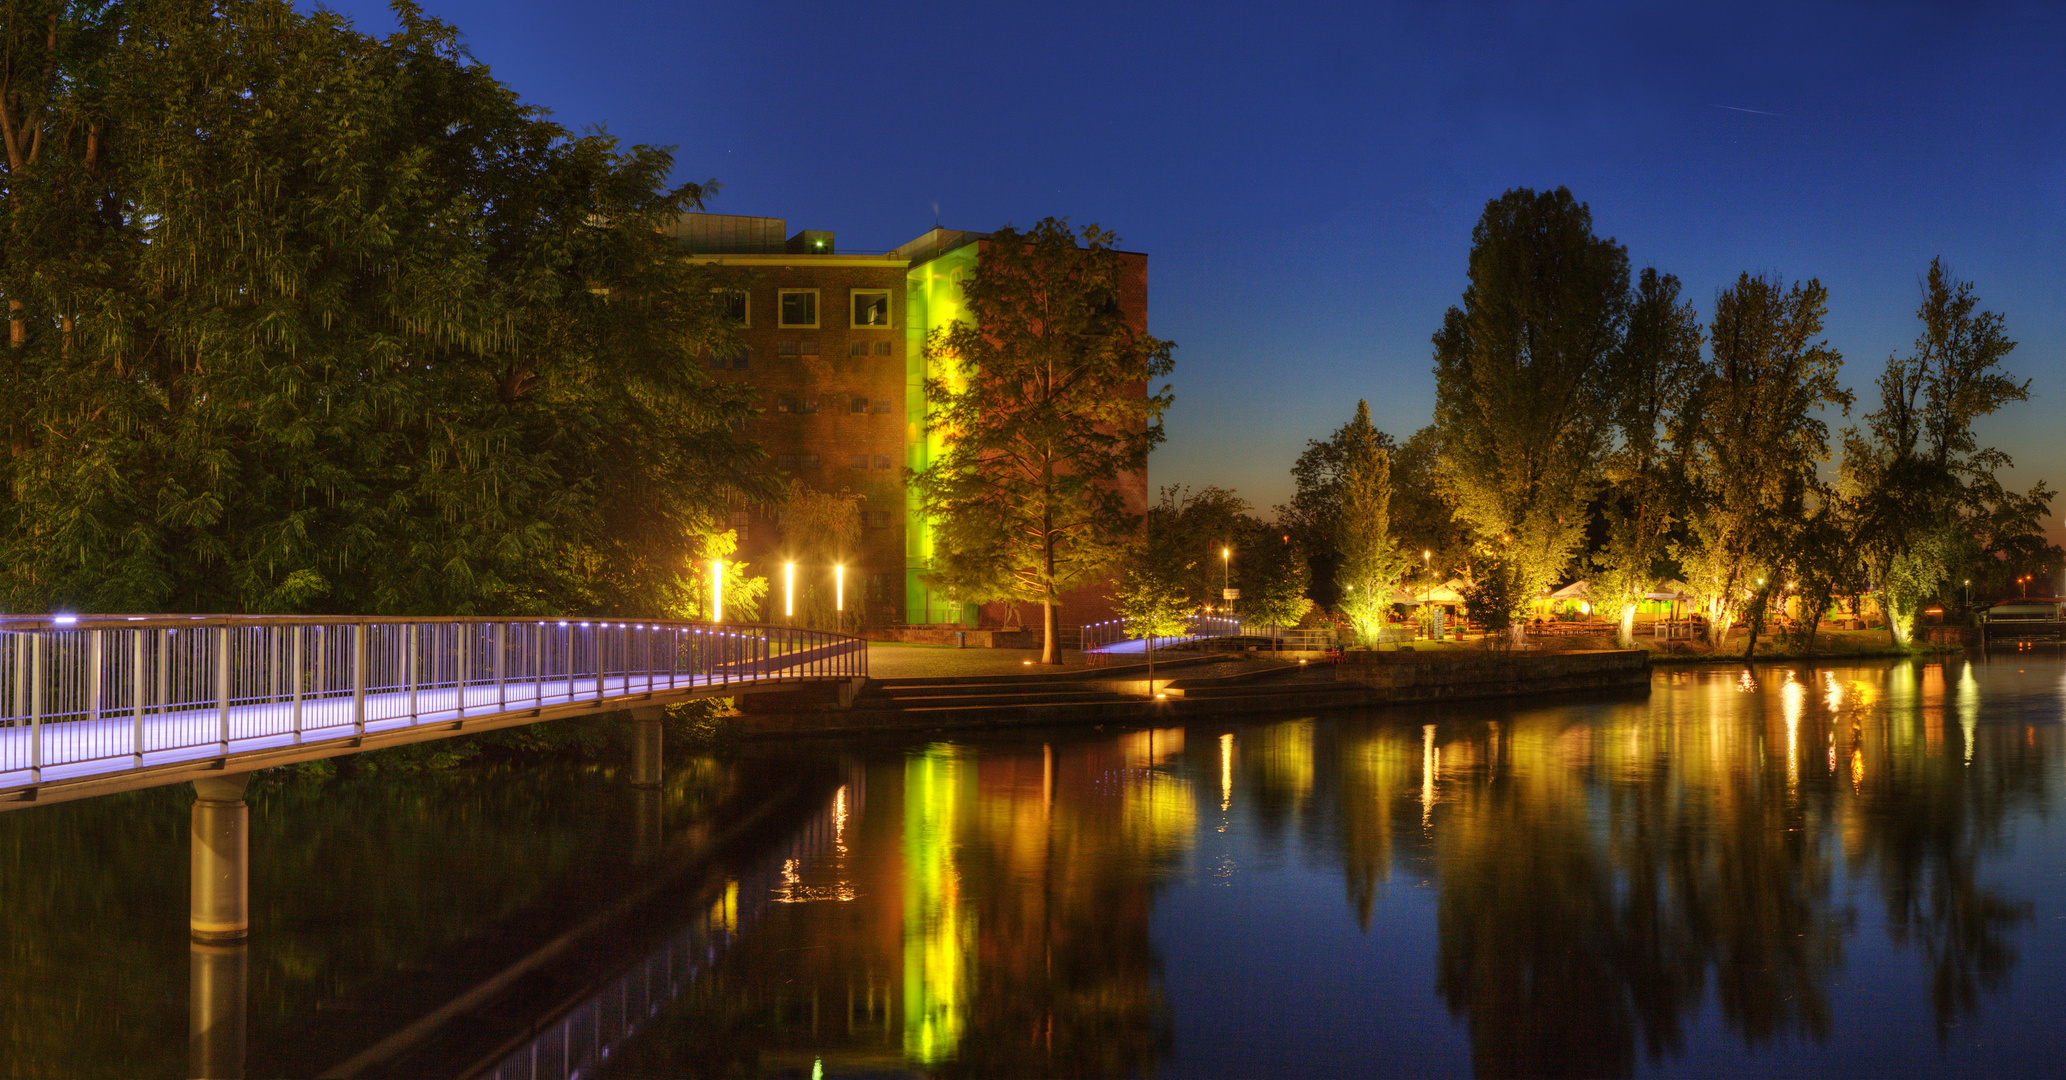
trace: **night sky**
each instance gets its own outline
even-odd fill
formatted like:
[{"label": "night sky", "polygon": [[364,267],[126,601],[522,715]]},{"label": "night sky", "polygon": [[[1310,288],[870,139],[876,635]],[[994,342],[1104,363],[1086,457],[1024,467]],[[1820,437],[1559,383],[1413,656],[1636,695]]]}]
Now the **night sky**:
[{"label": "night sky", "polygon": [[[601,124],[625,141],[677,146],[678,179],[721,181],[713,212],[786,217],[790,228],[835,230],[841,250],[887,250],[938,223],[978,231],[1056,215],[1117,230],[1125,248],[1150,253],[1150,330],[1179,344],[1168,440],[1151,464],[1151,484],[1227,485],[1264,510],[1290,495],[1289,467],[1307,439],[1326,436],[1366,397],[1379,424],[1402,439],[1427,422],[1433,399],[1430,336],[1463,288],[1469,232],[1487,200],[1512,187],[1568,186],[1640,266],[1676,273],[1706,320],[1716,292],[1745,270],[1821,279],[1831,292],[1827,332],[1863,405],[1887,356],[1914,341],[1920,276],[1938,254],[2008,321],[2012,372],[2032,380],[2032,399],[1988,421],[1982,435],[2014,455],[2013,484],[2066,483],[2066,444],[2055,433],[2066,382],[2066,4],[1635,4],[669,3],[425,0],[497,75],[572,129]],[[392,28],[384,3],[333,3],[368,33]]]}]

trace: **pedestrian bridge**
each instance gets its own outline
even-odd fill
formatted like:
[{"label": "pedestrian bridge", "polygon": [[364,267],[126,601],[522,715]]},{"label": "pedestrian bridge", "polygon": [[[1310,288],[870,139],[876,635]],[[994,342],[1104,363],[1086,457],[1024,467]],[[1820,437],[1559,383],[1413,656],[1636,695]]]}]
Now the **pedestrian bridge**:
[{"label": "pedestrian bridge", "polygon": [[1292,650],[1325,649],[1334,643],[1333,631],[1325,629],[1300,629],[1224,616],[1193,615],[1184,617],[1183,634],[1148,639],[1131,636],[1125,620],[1113,620],[1085,625],[1080,632],[1081,649],[1095,664],[1117,656],[1141,656],[1153,650],[1164,650],[1207,641],[1245,639],[1277,649]]},{"label": "pedestrian bridge", "polygon": [[248,772],[259,768],[617,709],[647,709],[702,697],[737,695],[813,682],[853,683],[866,676],[866,642],[850,635],[788,627],[610,620],[129,615],[0,617],[0,809]]}]

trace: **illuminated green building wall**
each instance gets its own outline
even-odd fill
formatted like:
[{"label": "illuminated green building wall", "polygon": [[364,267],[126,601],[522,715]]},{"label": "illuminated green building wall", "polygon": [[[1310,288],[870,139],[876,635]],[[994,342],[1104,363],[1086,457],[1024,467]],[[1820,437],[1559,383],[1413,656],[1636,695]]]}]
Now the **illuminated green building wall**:
[{"label": "illuminated green building wall", "polygon": [[[913,472],[925,470],[941,452],[943,442],[939,434],[927,431],[928,407],[922,386],[929,369],[923,348],[927,335],[964,317],[958,282],[975,267],[980,245],[969,243],[911,267],[906,281],[906,463]],[[922,577],[930,565],[935,543],[933,529],[920,511],[916,489],[907,487],[905,512],[906,564],[906,622],[912,624],[957,623],[973,627],[977,622],[975,605],[952,603],[935,593]]]}]

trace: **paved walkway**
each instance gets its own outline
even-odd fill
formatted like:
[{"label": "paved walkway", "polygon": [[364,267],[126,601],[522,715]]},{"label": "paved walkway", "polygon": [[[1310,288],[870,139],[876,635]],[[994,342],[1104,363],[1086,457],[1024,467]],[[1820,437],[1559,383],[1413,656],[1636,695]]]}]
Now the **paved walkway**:
[{"label": "paved walkway", "polygon": [[[1056,671],[1055,667],[1044,667],[1039,664],[1040,649],[980,649],[870,641],[868,645],[868,672],[873,679],[1013,675]],[[1081,651],[1065,649],[1060,653],[1064,668],[1083,669],[1087,664]]]}]

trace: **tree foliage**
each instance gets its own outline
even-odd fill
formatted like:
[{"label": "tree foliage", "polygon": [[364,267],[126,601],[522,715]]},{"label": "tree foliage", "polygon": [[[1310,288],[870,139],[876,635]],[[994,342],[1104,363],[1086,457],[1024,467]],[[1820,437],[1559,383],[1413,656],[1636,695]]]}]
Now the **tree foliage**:
[{"label": "tree foliage", "polygon": [[1997,369],[2016,345],[2006,337],[2001,315],[1980,310],[1970,282],[1956,281],[1934,259],[1923,282],[1923,297],[1916,315],[1923,325],[1909,357],[1891,357],[1877,381],[1880,408],[1863,418],[1863,430],[1846,431],[1844,471],[1859,552],[1895,641],[1906,644],[1923,603],[1945,591],[1959,570],[1973,567],[1991,554],[1981,547],[1996,522],[2028,519],[2009,532],[2040,535],[2036,522],[2048,512],[2051,494],[2042,481],[2025,495],[2006,490],[1996,474],[2011,463],[2004,451],[1979,445],[1971,425],[2006,404],[2028,399],[2028,385]]},{"label": "tree foliage", "polygon": [[1341,608],[1364,643],[1373,645],[1390,612],[1393,589],[1406,572],[1409,560],[1395,542],[1390,532],[1392,491],[1391,456],[1370,421],[1367,402],[1359,401],[1356,413],[1345,430],[1340,478],[1341,504],[1336,545],[1340,560],[1337,582],[1341,590]]},{"label": "tree foliage", "polygon": [[1456,502],[1456,514],[1509,571],[1510,587],[1504,594],[1512,615],[1554,581],[1584,542],[1588,503],[1597,487],[1612,414],[1610,376],[1627,320],[1628,262],[1623,246],[1594,236],[1589,209],[1562,187],[1546,193],[1516,188],[1489,202],[1473,234],[1468,284],[1459,307],[1451,307],[1434,339],[1440,466]]},{"label": "tree foliage", "polygon": [[1605,475],[1610,487],[1605,502],[1606,544],[1591,556],[1590,596],[1596,610],[1615,617],[1620,644],[1633,647],[1633,621],[1638,605],[1661,584],[1679,488],[1679,472],[1671,444],[1700,373],[1702,333],[1692,304],[1679,302],[1679,279],[1647,267],[1642,271],[1630,300],[1627,334],[1614,355],[1612,374],[1615,448],[1606,458]]},{"label": "tree foliage", "polygon": [[1739,615],[1747,615],[1753,626],[1751,649],[1766,607],[1822,530],[1812,518],[1827,511],[1827,486],[1817,469],[1829,458],[1828,433],[1821,411],[1833,406],[1848,411],[1853,396],[1837,382],[1842,355],[1820,339],[1827,300],[1827,290],[1814,278],[1788,287],[1776,277],[1744,275],[1718,296],[1709,334],[1711,356],[1685,429],[1691,541],[1678,549],[1685,577],[1705,613],[1716,644]]},{"label": "tree foliage", "polygon": [[465,56],[454,30],[398,2],[399,32],[374,39],[330,12],[301,13],[276,0],[227,0],[206,10],[165,0],[109,5],[9,2],[0,29],[0,99],[8,152],[0,233],[0,288],[9,308],[8,362],[0,376],[0,601],[12,608],[455,613],[650,610],[730,497],[770,495],[752,469],[759,453],[732,433],[748,402],[699,375],[698,352],[732,344],[710,289],[721,279],[676,257],[656,226],[707,197],[711,185],[671,185],[668,152],[564,131]]},{"label": "tree foliage", "polygon": [[1045,629],[1044,664],[1057,662],[1059,594],[1106,572],[1134,536],[1141,517],[1128,509],[1117,482],[1123,475],[1145,469],[1148,452],[1164,438],[1159,418],[1172,400],[1167,387],[1152,387],[1172,370],[1171,345],[1134,327],[1120,306],[1122,268],[1114,234],[1092,225],[1075,234],[1064,221],[1048,217],[1024,232],[1007,227],[991,235],[973,272],[960,286],[970,320],[935,332],[925,347],[936,374],[925,381],[932,429],[946,437],[945,452],[911,481],[935,527],[943,579],[964,590],[985,582],[1004,591],[965,599],[1017,599],[1042,603]]}]

